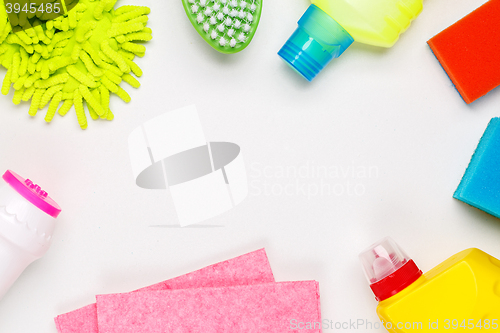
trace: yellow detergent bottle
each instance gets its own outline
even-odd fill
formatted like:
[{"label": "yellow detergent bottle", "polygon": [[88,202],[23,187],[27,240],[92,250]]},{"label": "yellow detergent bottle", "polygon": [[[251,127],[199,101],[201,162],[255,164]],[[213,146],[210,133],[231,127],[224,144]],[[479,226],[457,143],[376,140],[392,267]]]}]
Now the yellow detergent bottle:
[{"label": "yellow detergent bottle", "polygon": [[469,249],[456,254],[424,275],[416,265],[392,239],[386,238],[372,246],[360,255],[363,266],[371,288],[379,302],[377,312],[384,326],[388,331],[396,333],[419,332],[500,332],[500,261],[478,249]]},{"label": "yellow detergent bottle", "polygon": [[334,58],[339,57],[354,41],[382,47],[392,47],[401,34],[409,27],[411,21],[418,16],[423,7],[422,0],[312,0],[312,4],[298,22],[298,28],[278,53],[289,65],[310,81]]}]

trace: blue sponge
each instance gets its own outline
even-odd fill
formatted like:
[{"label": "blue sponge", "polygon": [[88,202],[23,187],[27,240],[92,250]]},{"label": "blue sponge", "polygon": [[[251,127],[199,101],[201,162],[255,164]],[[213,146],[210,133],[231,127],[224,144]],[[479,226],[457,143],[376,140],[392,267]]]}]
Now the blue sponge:
[{"label": "blue sponge", "polygon": [[474,154],[463,178],[459,186],[454,194],[455,198],[497,217],[500,218],[500,118],[493,118],[490,122]]}]

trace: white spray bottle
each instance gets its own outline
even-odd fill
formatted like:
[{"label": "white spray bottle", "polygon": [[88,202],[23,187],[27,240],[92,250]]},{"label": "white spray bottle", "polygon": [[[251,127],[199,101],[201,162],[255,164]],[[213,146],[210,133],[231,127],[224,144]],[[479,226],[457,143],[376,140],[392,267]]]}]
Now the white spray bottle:
[{"label": "white spray bottle", "polygon": [[2,177],[7,184],[0,187],[0,300],[27,266],[44,255],[50,246],[56,219],[61,211],[60,207],[37,185],[28,179],[24,179],[12,171],[7,171]]}]

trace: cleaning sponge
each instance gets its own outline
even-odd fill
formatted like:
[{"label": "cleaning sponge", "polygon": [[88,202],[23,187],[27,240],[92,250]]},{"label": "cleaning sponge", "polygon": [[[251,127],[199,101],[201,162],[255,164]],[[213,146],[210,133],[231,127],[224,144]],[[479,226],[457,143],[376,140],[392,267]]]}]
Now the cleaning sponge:
[{"label": "cleaning sponge", "polygon": [[500,0],[490,0],[473,12],[428,41],[430,47],[463,98],[468,104],[483,96],[500,84]]},{"label": "cleaning sponge", "polygon": [[489,124],[474,154],[467,170],[459,186],[454,194],[455,198],[495,216],[500,218],[500,118],[493,118]]}]

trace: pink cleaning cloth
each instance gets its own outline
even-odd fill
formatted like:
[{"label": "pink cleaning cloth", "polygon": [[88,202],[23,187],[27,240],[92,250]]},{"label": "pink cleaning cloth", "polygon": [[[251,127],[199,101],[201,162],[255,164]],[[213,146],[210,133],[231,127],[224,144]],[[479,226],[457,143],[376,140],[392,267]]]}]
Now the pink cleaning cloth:
[{"label": "pink cleaning cloth", "polygon": [[[265,250],[261,249],[238,257],[203,268],[194,272],[137,290],[132,293],[162,290],[231,286],[240,285],[260,284],[274,282],[274,278]],[[59,333],[98,333],[96,304],[95,303],[68,313],[57,316],[54,320]]]},{"label": "pink cleaning cloth", "polygon": [[321,332],[321,318],[318,281],[303,281],[301,282],[289,282],[242,286],[161,291],[137,293],[102,295],[97,295],[97,306],[99,333],[225,333],[275,333],[296,332],[297,323],[314,323],[308,331],[312,333]]}]

